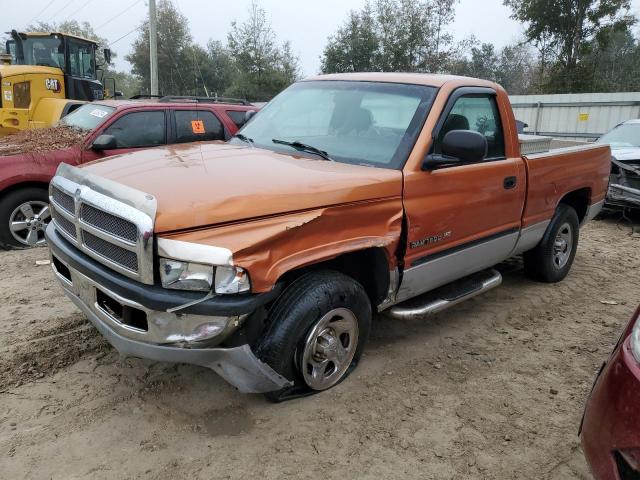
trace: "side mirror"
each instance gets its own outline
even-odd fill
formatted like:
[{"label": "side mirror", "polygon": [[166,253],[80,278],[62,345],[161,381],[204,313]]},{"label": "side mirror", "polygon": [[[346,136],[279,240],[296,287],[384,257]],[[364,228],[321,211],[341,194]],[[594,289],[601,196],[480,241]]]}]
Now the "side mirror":
[{"label": "side mirror", "polygon": [[245,112],[244,120],[244,124],[248,123],[253,117],[257,112],[254,110],[249,110]]},{"label": "side mirror", "polygon": [[109,150],[117,148],[117,142],[116,138],[112,135],[102,134],[95,139],[91,147],[93,150],[98,151]]},{"label": "side mirror", "polygon": [[103,52],[105,63],[106,64],[110,64],[111,62],[111,52],[109,48],[105,48],[104,50],[103,48]]},{"label": "side mirror", "polygon": [[442,140],[441,151],[442,155],[430,154],[425,160],[422,167],[423,170],[432,170],[441,166],[448,165],[479,162],[485,159],[488,153],[488,143],[485,136],[477,132],[469,130],[454,130],[447,133]]}]

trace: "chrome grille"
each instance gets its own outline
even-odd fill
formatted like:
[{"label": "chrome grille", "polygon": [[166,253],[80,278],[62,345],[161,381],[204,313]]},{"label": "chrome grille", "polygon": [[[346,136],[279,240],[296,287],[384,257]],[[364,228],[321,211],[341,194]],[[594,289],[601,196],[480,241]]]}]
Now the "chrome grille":
[{"label": "chrome grille", "polygon": [[138,230],[135,224],[126,220],[98,209],[88,204],[83,204],[81,208],[81,217],[82,221],[105,232],[134,243],[138,240]]},{"label": "chrome grille", "polygon": [[[106,195],[87,185],[73,181],[63,176],[58,175],[51,181],[50,196],[54,226],[61,234],[83,252],[97,261],[124,275],[148,284],[153,284],[153,219],[149,214],[111,196]],[[133,198],[136,202],[141,202],[144,208],[149,207],[143,202],[150,197],[142,192],[127,190],[123,193],[129,201]],[[155,202],[152,211],[155,217]],[[110,192],[115,188],[110,185]]]},{"label": "chrome grille", "polygon": [[55,209],[52,209],[52,213],[54,220],[55,225],[72,237],[76,238],[76,229],[74,223],[61,216],[55,214]]},{"label": "chrome grille", "polygon": [[99,255],[110,261],[122,266],[134,272],[138,272],[138,259],[136,253],[108,242],[86,231],[82,233],[83,239],[83,245]]},{"label": "chrome grille", "polygon": [[52,187],[52,197],[55,202],[58,206],[66,211],[71,214],[74,214],[74,200],[72,196],[65,193],[55,187]]}]

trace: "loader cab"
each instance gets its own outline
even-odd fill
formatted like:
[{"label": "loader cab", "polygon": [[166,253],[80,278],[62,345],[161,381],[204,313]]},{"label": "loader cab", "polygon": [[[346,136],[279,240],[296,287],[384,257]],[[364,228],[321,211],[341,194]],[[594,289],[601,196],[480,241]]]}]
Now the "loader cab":
[{"label": "loader cab", "polygon": [[[6,54],[11,55],[11,63],[15,65],[29,65],[54,68],[61,70],[64,80],[64,85],[58,85],[54,79],[45,88],[59,93],[64,87],[65,98],[70,99],[87,101],[100,100],[104,99],[104,88],[97,75],[99,67],[96,63],[96,52],[97,44],[93,41],[72,35],[54,32],[19,33],[14,30],[10,33],[11,39],[6,42]],[[105,49],[105,58],[110,57],[110,52]]]}]

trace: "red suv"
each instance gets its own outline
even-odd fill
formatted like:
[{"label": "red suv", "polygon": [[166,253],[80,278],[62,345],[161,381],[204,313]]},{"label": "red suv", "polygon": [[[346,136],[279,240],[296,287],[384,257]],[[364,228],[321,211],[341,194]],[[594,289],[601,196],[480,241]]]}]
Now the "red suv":
[{"label": "red suv", "polygon": [[170,144],[210,140],[229,140],[251,115],[246,112],[256,111],[257,107],[241,100],[192,97],[164,97],[152,100],[120,100],[93,102],[83,105],[61,120],[62,124],[79,128],[88,132],[81,142],[70,147],[42,152],[31,152],[0,157],[0,245],[6,248],[34,246],[44,244],[44,230],[50,219],[47,187],[59,164],[63,162],[75,165],[135,150]]}]

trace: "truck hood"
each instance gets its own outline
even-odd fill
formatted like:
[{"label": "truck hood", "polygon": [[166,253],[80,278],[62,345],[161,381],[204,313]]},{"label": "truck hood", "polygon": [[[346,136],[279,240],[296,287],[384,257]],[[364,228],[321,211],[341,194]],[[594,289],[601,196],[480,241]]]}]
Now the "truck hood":
[{"label": "truck hood", "polygon": [[402,175],[400,171],[339,163],[295,155],[281,154],[264,149],[205,142],[146,150],[112,157],[88,164],[83,168],[89,172],[155,196],[157,201],[157,211],[155,229],[157,233],[214,225],[341,204],[401,196]]},{"label": "truck hood", "polygon": [[618,149],[612,149],[612,156],[617,160],[623,162],[631,160],[640,160],[640,148],[622,148]]}]

